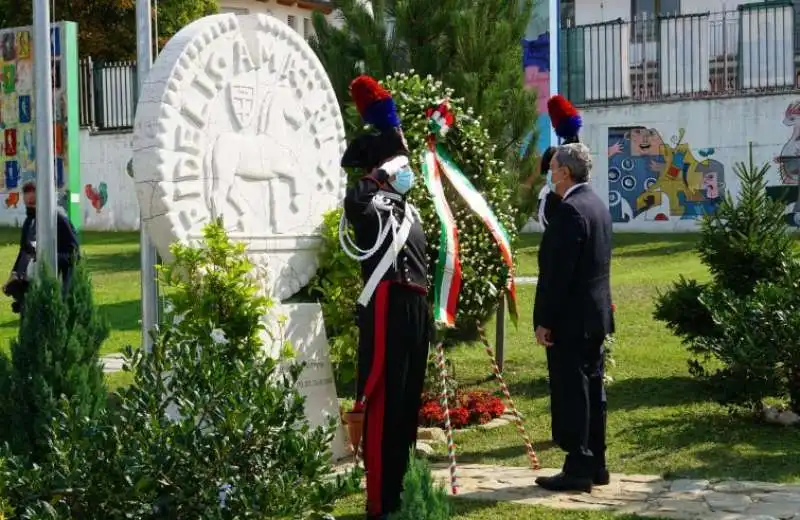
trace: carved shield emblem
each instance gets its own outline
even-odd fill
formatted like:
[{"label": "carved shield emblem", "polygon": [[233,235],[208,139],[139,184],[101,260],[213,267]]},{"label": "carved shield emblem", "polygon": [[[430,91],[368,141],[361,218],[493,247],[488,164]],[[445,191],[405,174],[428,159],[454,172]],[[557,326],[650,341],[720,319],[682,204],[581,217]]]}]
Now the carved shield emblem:
[{"label": "carved shield emblem", "polygon": [[228,90],[228,97],[230,108],[237,129],[241,130],[249,127],[255,112],[256,96],[256,85],[255,81],[248,81],[244,79],[246,76],[234,79],[229,85]]}]

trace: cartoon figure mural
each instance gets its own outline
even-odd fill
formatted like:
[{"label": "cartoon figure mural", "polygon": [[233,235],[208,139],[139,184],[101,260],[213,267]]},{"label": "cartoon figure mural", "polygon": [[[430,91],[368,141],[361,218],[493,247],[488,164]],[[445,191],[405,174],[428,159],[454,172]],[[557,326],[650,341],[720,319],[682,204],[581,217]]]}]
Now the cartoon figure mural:
[{"label": "cartoon figure mural", "polygon": [[527,154],[529,146],[534,145],[537,153],[541,153],[550,146],[550,122],[547,110],[547,101],[550,96],[550,49],[549,18],[550,2],[534,2],[533,7],[526,30],[525,38],[522,42],[523,50],[523,65],[525,76],[525,88],[537,91],[537,104],[539,115],[537,121],[538,139],[536,143],[532,142],[534,132],[532,131],[524,138],[520,151],[521,157]]},{"label": "cartoon figure mural", "polygon": [[787,142],[783,147],[780,153],[773,161],[778,164],[781,185],[769,186],[766,189],[768,195],[775,200],[781,201],[786,204],[786,214],[787,224],[793,226],[800,226],[800,102],[794,102],[788,106],[784,114],[783,125],[792,128],[792,133]]},{"label": "cartoon figure mural", "polygon": [[632,127],[610,128],[608,155],[609,205],[614,222],[649,221],[669,221],[677,219],[694,219],[714,211],[723,198],[725,188],[724,167],[720,162],[708,158],[714,154],[714,149],[697,150],[696,155],[684,140],[684,128],[667,144],[656,129],[638,126]]}]

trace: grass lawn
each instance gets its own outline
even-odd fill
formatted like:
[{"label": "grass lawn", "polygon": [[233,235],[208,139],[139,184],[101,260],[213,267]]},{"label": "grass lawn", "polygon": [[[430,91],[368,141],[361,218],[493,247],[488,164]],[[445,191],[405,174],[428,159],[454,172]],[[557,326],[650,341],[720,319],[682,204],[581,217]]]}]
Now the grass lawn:
[{"label": "grass lawn", "polygon": [[[103,353],[120,352],[127,344],[138,345],[141,337],[139,321],[140,315],[139,233],[107,233],[85,232],[82,237],[82,252],[86,259],[92,273],[96,302],[109,319],[112,330],[110,338],[104,345]],[[20,230],[13,228],[0,228],[0,277],[5,281],[12,267],[19,249]],[[0,293],[0,348],[7,350],[11,339],[16,337],[18,326],[18,315],[11,312],[11,300]]]},{"label": "grass lawn", "polygon": [[[517,520],[633,520],[645,517],[627,515],[616,515],[611,513],[591,511],[570,511],[505,503],[494,503],[455,498],[452,502],[454,520],[504,520],[513,518]],[[364,505],[363,496],[359,495],[347,499],[339,503],[334,513],[336,520],[364,520]],[[647,517],[653,520],[659,520],[653,517]]]},{"label": "grass lawn", "polygon": [[[617,342],[614,355],[618,366],[610,371],[616,381],[608,388],[609,412],[609,464],[614,472],[660,474],[670,477],[729,477],[771,481],[800,481],[800,431],[758,424],[750,418],[730,416],[726,410],[708,399],[703,390],[688,374],[685,351],[675,337],[651,317],[657,287],[664,287],[679,276],[706,278],[708,274],[692,251],[696,235],[648,235],[616,234],[612,278],[614,300],[617,305]],[[526,419],[526,426],[545,467],[559,467],[563,461],[562,453],[550,443],[545,357],[543,349],[535,344],[531,328],[533,286],[518,287],[520,295],[520,325],[517,331],[510,324],[506,334],[505,371],[512,396]],[[516,429],[510,426],[487,432],[467,432],[456,437],[460,461],[523,466],[528,462]],[[481,383],[489,373],[488,355],[478,345],[460,345],[448,352],[454,361],[458,380],[464,385],[496,390],[496,383]],[[536,236],[527,236],[519,254],[520,275],[536,275]]]},{"label": "grass lawn", "polygon": [[[618,331],[615,355],[617,366],[610,371],[616,381],[609,388],[609,462],[613,471],[677,476],[732,477],[772,481],[800,481],[800,433],[797,429],[763,426],[748,418],[733,417],[706,397],[702,388],[688,376],[685,351],[670,333],[651,317],[655,292],[680,276],[705,278],[707,274],[692,250],[697,235],[617,234],[612,276]],[[139,341],[139,276],[138,233],[84,233],[83,250],[93,274],[97,302],[110,319],[113,330],[103,352],[114,352]],[[530,322],[533,286],[520,288],[520,329],[508,326],[505,351],[505,372],[515,402],[526,417],[526,425],[545,467],[560,467],[563,455],[546,441],[550,439],[544,351],[534,343]],[[461,433],[457,438],[459,460],[466,462],[527,465],[526,455],[514,426],[508,426],[494,431]],[[490,371],[487,356],[479,345],[461,345],[449,351],[462,386],[477,386],[494,390],[495,383],[483,383]],[[536,236],[525,236],[518,255],[519,275],[536,275]],[[19,229],[0,229],[0,266],[10,268],[16,254]],[[4,349],[16,333],[17,321],[7,298],[0,303],[0,338]],[[125,384],[124,376],[111,375],[111,385]],[[463,518],[477,518],[465,510]],[[599,520],[602,516],[574,516]]]}]

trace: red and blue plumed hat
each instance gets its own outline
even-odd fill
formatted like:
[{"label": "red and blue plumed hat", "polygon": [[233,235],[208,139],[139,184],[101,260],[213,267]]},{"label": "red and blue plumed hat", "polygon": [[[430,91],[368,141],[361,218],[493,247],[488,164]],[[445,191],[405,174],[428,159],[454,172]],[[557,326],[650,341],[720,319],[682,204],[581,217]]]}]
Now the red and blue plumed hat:
[{"label": "red and blue plumed hat", "polygon": [[373,78],[362,74],[350,83],[350,92],[363,121],[379,131],[379,133],[369,132],[358,136],[350,142],[341,160],[341,166],[347,168],[357,168],[369,171],[390,158],[408,153],[407,146],[402,133],[401,124],[395,105],[390,93]]},{"label": "red and blue plumed hat", "polygon": [[373,78],[366,75],[361,75],[352,81],[350,85],[350,93],[364,122],[383,132],[399,128],[401,124],[394,101],[390,93]]},{"label": "red and blue plumed hat", "polygon": [[582,119],[577,109],[566,98],[558,94],[553,96],[549,99],[547,104],[548,112],[553,127],[557,136],[563,139],[571,141],[576,141],[580,130],[582,126]]}]

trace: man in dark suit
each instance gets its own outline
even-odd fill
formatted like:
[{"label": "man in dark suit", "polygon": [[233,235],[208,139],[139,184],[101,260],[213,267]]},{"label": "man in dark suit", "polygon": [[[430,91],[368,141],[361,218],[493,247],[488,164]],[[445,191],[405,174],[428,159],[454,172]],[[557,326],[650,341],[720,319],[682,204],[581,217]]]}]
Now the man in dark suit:
[{"label": "man in dark suit", "polygon": [[589,149],[580,142],[560,146],[553,156],[551,167],[554,190],[562,199],[555,211],[543,236],[538,255],[539,273],[535,297],[534,324],[537,342],[546,347],[551,397],[552,439],[567,453],[562,472],[552,477],[540,477],[535,481],[539,486],[552,491],[591,491],[592,485],[606,485],[610,481],[605,459],[606,403],[604,385],[603,346],[606,336],[614,331],[610,285],[612,226],[610,214],[606,206],[590,187],[591,158]]}]

